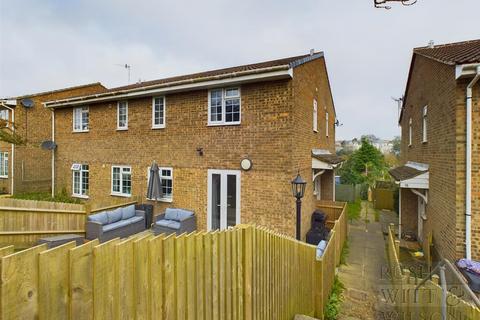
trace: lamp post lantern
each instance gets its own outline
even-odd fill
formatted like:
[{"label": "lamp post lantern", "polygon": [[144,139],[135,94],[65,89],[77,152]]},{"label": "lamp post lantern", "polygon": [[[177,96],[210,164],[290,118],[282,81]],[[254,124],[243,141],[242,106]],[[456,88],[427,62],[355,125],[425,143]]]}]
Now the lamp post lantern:
[{"label": "lamp post lantern", "polygon": [[296,238],[297,240],[301,240],[301,198],[303,198],[305,191],[306,183],[300,175],[300,173],[298,173],[296,177],[291,181],[292,187],[292,191],[293,195],[296,199]]}]

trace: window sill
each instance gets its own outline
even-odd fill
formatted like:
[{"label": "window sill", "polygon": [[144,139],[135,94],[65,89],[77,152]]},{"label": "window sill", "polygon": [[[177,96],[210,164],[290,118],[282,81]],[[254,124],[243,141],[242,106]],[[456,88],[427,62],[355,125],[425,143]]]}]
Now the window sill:
[{"label": "window sill", "polygon": [[429,142],[427,141],[422,141],[422,144],[427,144]]},{"label": "window sill", "polygon": [[156,199],[151,199],[147,198],[147,200],[152,201],[156,201],[168,203],[172,203],[173,202],[173,198],[164,198],[158,199],[154,200]]},{"label": "window sill", "polygon": [[89,130],[72,130],[72,133],[84,133],[89,132]]},{"label": "window sill", "polygon": [[237,126],[241,124],[241,122],[233,122],[231,123],[227,122],[224,122],[220,123],[208,123],[207,126],[213,126],[211,127],[218,126]]},{"label": "window sill", "polygon": [[121,197],[128,198],[132,196],[131,194],[124,194],[114,193],[109,194],[112,196]]},{"label": "window sill", "polygon": [[8,176],[0,176],[0,179],[8,179]]},{"label": "window sill", "polygon": [[89,199],[89,196],[85,195],[80,195],[72,194],[71,196],[75,198],[85,199]]},{"label": "window sill", "polygon": [[154,130],[159,129],[163,129],[166,127],[164,126],[152,126],[151,129]]},{"label": "window sill", "polygon": [[119,131],[127,131],[128,129],[128,127],[124,128],[118,128],[118,126],[116,130]]}]

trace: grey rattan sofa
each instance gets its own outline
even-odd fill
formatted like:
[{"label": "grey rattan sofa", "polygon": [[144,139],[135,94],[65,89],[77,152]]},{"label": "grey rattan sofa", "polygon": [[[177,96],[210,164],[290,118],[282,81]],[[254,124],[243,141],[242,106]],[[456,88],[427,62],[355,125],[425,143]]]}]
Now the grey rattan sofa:
[{"label": "grey rattan sofa", "polygon": [[189,233],[195,231],[197,227],[196,221],[196,217],[193,211],[181,209],[167,208],[164,213],[156,217],[155,221],[152,225],[152,230],[155,235],[162,233],[168,234],[175,233],[179,235],[183,233]]},{"label": "grey rattan sofa", "polygon": [[104,211],[88,216],[86,224],[86,239],[91,240],[99,238],[100,243],[118,237],[127,237],[133,234],[144,231],[146,229],[145,224],[145,211],[137,209],[142,207],[139,205],[129,205],[131,206],[121,207],[108,211]]}]

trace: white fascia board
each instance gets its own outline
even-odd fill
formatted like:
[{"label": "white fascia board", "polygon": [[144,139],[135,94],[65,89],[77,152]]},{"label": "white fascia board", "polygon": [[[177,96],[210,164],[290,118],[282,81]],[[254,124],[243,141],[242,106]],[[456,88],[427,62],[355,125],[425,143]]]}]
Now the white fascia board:
[{"label": "white fascia board", "polygon": [[426,172],[422,174],[413,178],[400,181],[400,188],[421,189],[429,189],[429,172]]},{"label": "white fascia board", "polygon": [[125,99],[157,95],[163,95],[169,93],[202,89],[224,86],[231,86],[246,83],[262,81],[269,81],[281,79],[293,78],[293,68],[287,69],[268,72],[228,78],[176,85],[163,87],[147,90],[140,90],[118,94],[114,94],[102,96],[102,92],[93,98],[85,97],[85,99],[77,98],[77,100],[56,103],[55,101],[44,103],[45,107],[50,108],[64,107],[108,101],[115,101]]},{"label": "white fascia board", "polygon": [[475,75],[476,73],[477,68],[480,67],[480,63],[474,63],[472,64],[468,64],[456,65],[455,68],[455,79],[457,80],[463,77],[470,77]]},{"label": "white fascia board", "polygon": [[333,170],[334,168],[333,166],[329,164],[319,160],[313,157],[312,158],[312,169],[329,170]]}]

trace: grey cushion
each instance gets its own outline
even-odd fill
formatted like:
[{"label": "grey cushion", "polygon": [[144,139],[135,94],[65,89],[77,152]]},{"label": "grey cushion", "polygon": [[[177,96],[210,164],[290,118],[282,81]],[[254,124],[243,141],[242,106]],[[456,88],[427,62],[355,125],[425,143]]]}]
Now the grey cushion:
[{"label": "grey cushion", "polygon": [[177,209],[171,208],[167,208],[165,211],[165,220],[176,220],[177,216]]},{"label": "grey cushion", "polygon": [[156,225],[163,227],[164,227],[177,230],[180,229],[181,224],[179,222],[171,220],[164,219],[156,222]]},{"label": "grey cushion", "polygon": [[139,216],[135,216],[129,219],[125,220],[122,221],[128,221],[129,223],[130,224],[135,223],[139,221],[144,220],[143,217]]},{"label": "grey cushion", "polygon": [[131,218],[135,216],[135,205],[129,205],[131,206],[123,207],[122,209],[123,215],[122,213],[122,218],[123,220]]},{"label": "grey cushion", "polygon": [[108,220],[108,224],[114,223],[119,221],[122,220],[122,212],[123,212],[122,208],[118,208],[111,211],[108,211],[107,214]]},{"label": "grey cushion", "polygon": [[120,220],[120,221],[110,224],[106,225],[102,227],[103,231],[106,232],[112,230],[129,225],[129,220]]},{"label": "grey cushion", "polygon": [[107,224],[108,222],[108,217],[106,212],[101,212],[96,214],[88,216],[88,221],[91,221],[100,223],[103,225]]},{"label": "grey cushion", "polygon": [[182,209],[177,209],[177,217],[176,221],[180,221],[180,222],[185,220],[193,216],[194,213],[191,211],[186,210]]},{"label": "grey cushion", "polygon": [[193,216],[193,213],[194,212],[182,209],[167,208],[165,211],[165,218],[166,220],[183,221],[192,216]]}]

